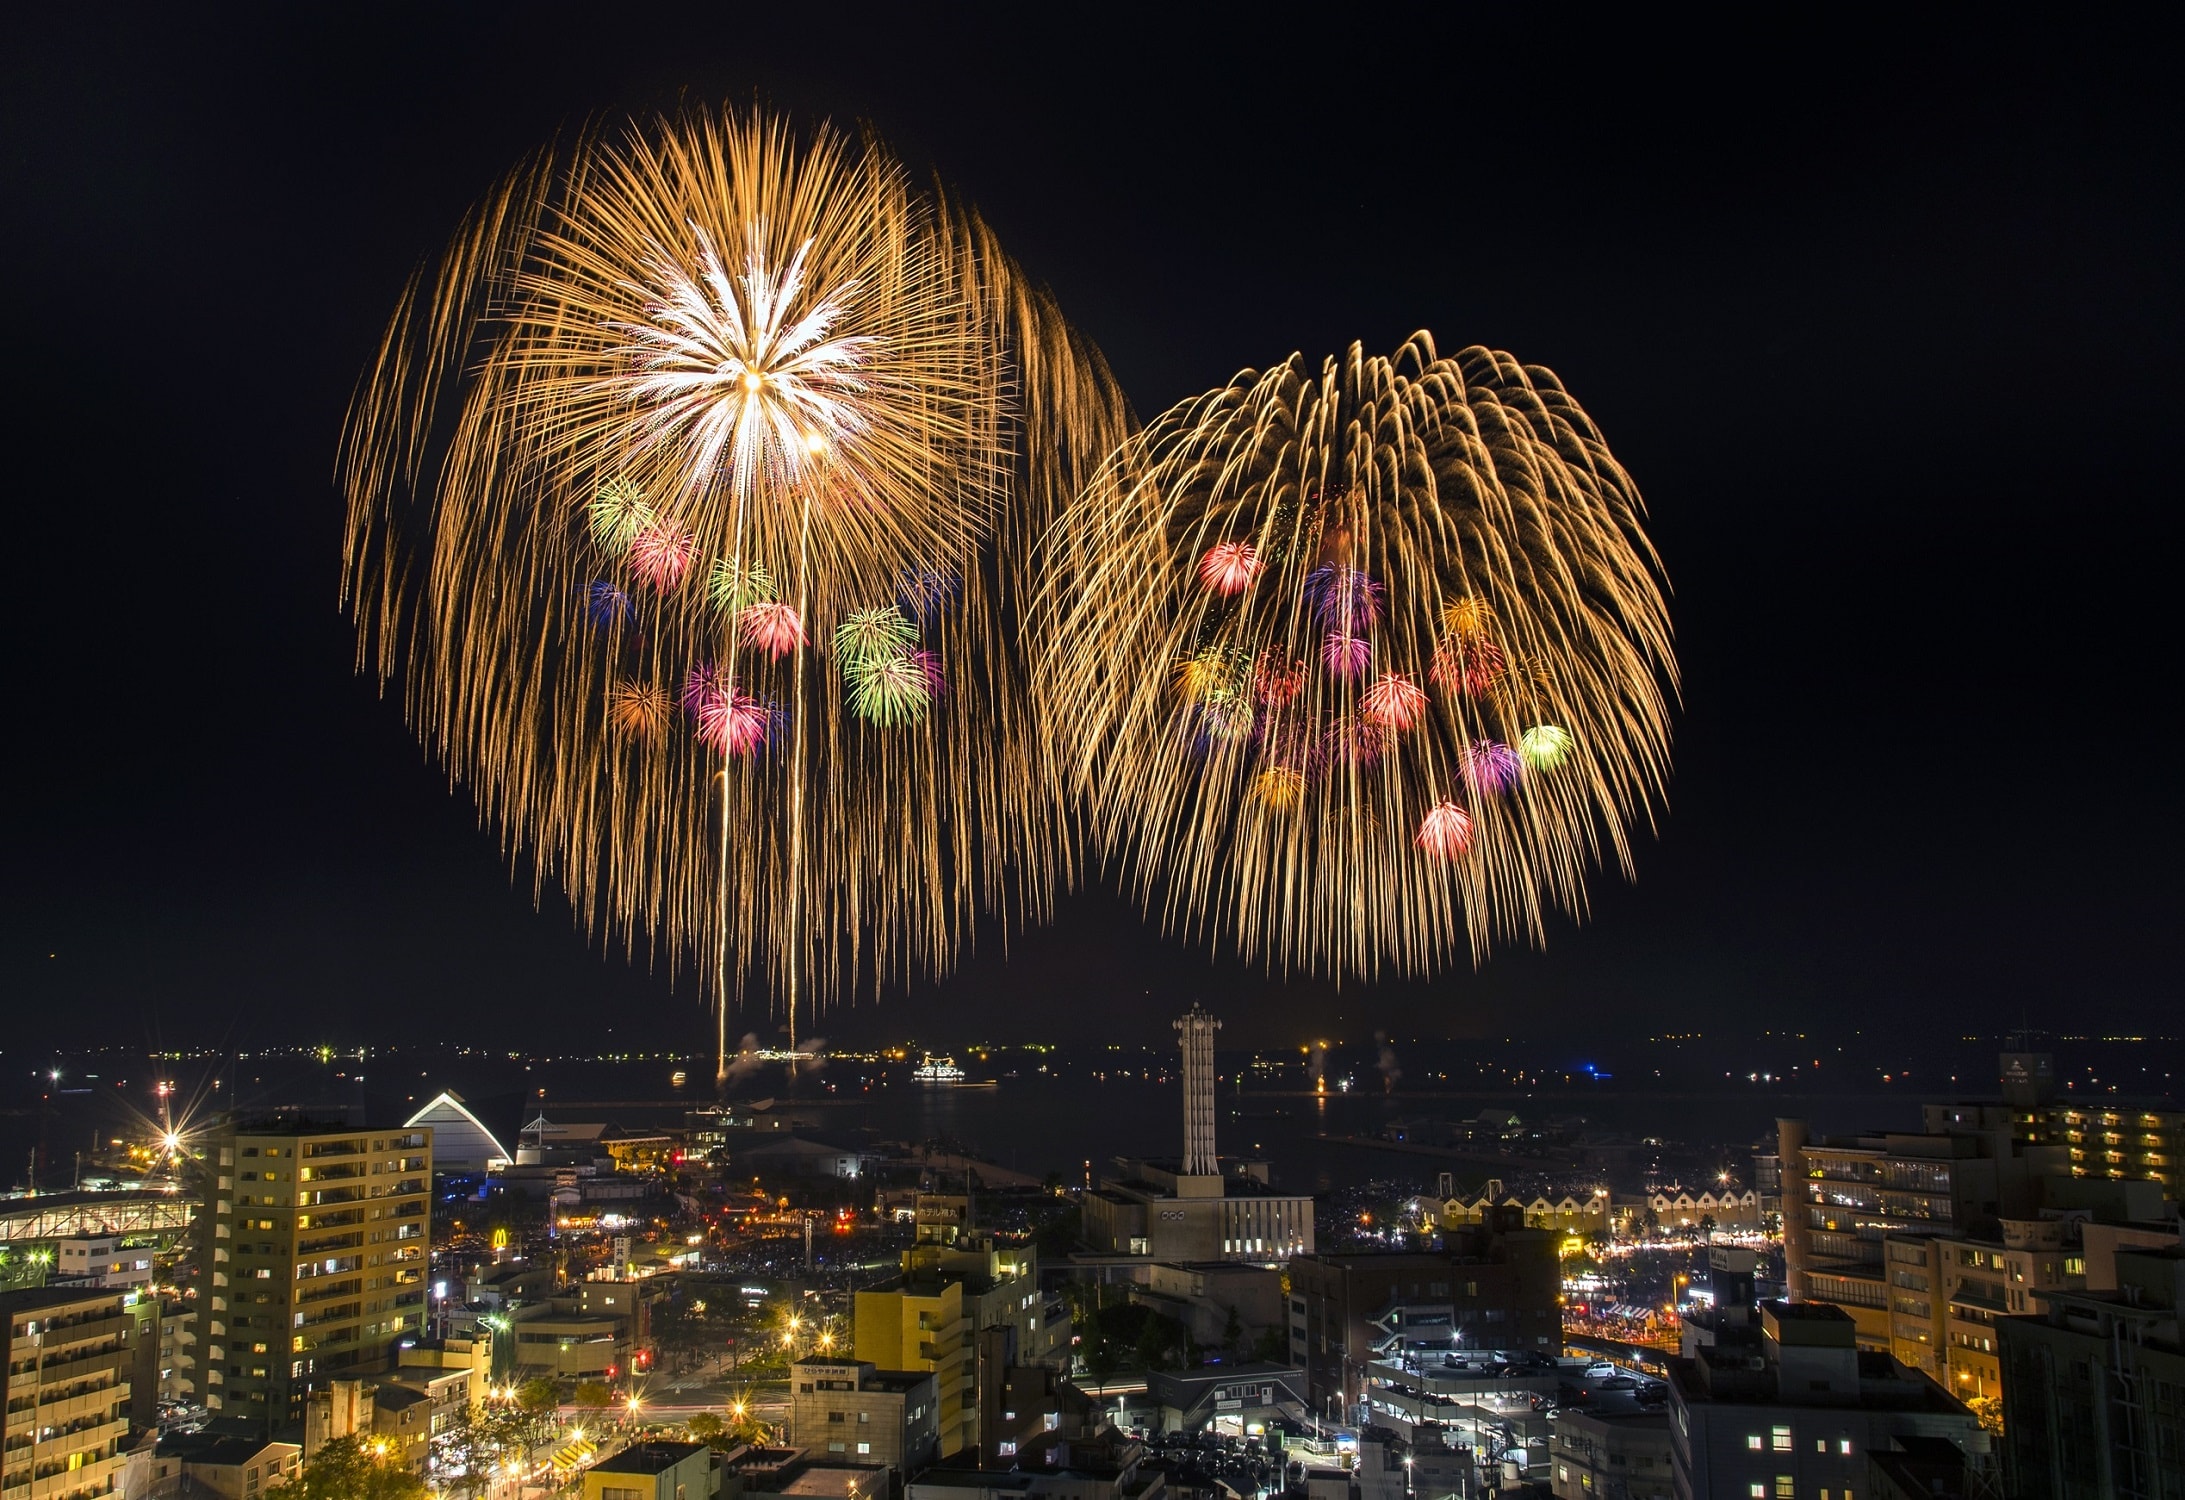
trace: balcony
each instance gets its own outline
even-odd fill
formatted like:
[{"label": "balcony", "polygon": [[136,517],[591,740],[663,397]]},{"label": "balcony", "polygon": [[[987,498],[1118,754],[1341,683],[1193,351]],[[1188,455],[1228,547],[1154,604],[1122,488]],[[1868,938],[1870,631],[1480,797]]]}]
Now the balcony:
[{"label": "balcony", "polygon": [[95,1374],[118,1370],[125,1352],[117,1346],[47,1361],[39,1370],[39,1383],[45,1387],[88,1378]]},{"label": "balcony", "polygon": [[308,1290],[300,1292],[295,1300],[298,1306],[306,1306],[325,1302],[331,1299],[359,1294],[362,1289],[362,1279],[353,1277],[346,1280],[319,1285],[310,1285]]}]

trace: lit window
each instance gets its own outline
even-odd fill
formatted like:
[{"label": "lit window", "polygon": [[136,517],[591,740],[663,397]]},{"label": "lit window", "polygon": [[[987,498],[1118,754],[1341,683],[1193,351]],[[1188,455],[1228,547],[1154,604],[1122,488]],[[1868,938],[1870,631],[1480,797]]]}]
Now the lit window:
[{"label": "lit window", "polygon": [[[1852,1440],[1845,1438],[1839,1441],[1839,1453],[1846,1456],[1851,1454],[1853,1450]],[[1848,1490],[1846,1496],[1848,1500]]]},{"label": "lit window", "polygon": [[1771,1446],[1773,1451],[1787,1452],[1792,1450],[1792,1438],[1791,1429],[1787,1426],[1776,1426],[1771,1429]]},{"label": "lit window", "polygon": [[1763,1439],[1759,1434],[1748,1435],[1747,1443],[1748,1449],[1752,1451],[1760,1451],[1763,1447]]}]

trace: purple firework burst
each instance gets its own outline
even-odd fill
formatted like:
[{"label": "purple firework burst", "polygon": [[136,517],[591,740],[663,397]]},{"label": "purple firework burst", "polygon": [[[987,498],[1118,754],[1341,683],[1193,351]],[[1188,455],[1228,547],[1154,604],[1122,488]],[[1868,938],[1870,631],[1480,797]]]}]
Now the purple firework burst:
[{"label": "purple firework burst", "polygon": [[1508,745],[1492,739],[1480,739],[1471,743],[1462,751],[1462,771],[1467,782],[1482,793],[1502,793],[1516,786],[1521,774],[1521,761],[1516,751]]},{"label": "purple firework burst", "polygon": [[1383,586],[1361,570],[1338,564],[1324,564],[1308,575],[1305,588],[1321,624],[1336,634],[1347,636],[1357,635],[1379,623],[1385,592]]}]

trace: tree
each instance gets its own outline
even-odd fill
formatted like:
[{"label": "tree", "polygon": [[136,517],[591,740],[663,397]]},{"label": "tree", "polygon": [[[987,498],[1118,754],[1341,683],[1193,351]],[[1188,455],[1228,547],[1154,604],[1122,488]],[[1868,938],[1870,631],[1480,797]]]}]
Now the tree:
[{"label": "tree", "polygon": [[1985,1431],[2001,1437],[2004,1432],[2004,1417],[2001,1398],[1992,1396],[1976,1396],[1966,1400],[1965,1404],[1973,1412],[1980,1426]]},{"label": "tree", "polygon": [[458,1409],[446,1431],[434,1439],[433,1445],[440,1472],[447,1476],[446,1492],[455,1500],[469,1500],[487,1489],[505,1453],[523,1450],[538,1423],[517,1407],[496,1403],[474,1411],[467,1405]]},{"label": "tree", "polygon": [[1703,1214],[1698,1225],[1700,1233],[1703,1237],[1710,1237],[1715,1233],[1717,1226],[1716,1221],[1711,1214]]},{"label": "tree", "polygon": [[718,1413],[702,1410],[689,1418],[685,1425],[690,1440],[715,1446],[725,1433],[726,1425]]},{"label": "tree", "polygon": [[427,1490],[424,1480],[386,1450],[385,1443],[349,1436],[328,1442],[296,1477],[270,1491],[285,1500],[424,1500]]},{"label": "tree", "polygon": [[1226,1355],[1232,1359],[1241,1359],[1245,1342],[1244,1331],[1240,1316],[1234,1304],[1226,1308],[1226,1316],[1220,1340],[1221,1347]]},{"label": "tree", "polygon": [[605,1383],[595,1380],[588,1380],[577,1383],[574,1393],[574,1401],[577,1406],[596,1413],[605,1409],[612,1400],[612,1391]]}]

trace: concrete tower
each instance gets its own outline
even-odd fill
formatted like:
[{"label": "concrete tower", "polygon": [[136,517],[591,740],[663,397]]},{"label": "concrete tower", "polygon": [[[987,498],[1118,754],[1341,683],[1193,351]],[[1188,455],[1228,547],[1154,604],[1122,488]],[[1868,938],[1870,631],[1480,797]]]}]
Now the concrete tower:
[{"label": "concrete tower", "polygon": [[1213,1059],[1213,1038],[1222,1023],[1195,1004],[1189,1013],[1173,1023],[1180,1040],[1185,1128],[1182,1176],[1220,1176],[1215,1137],[1215,1079]]}]

